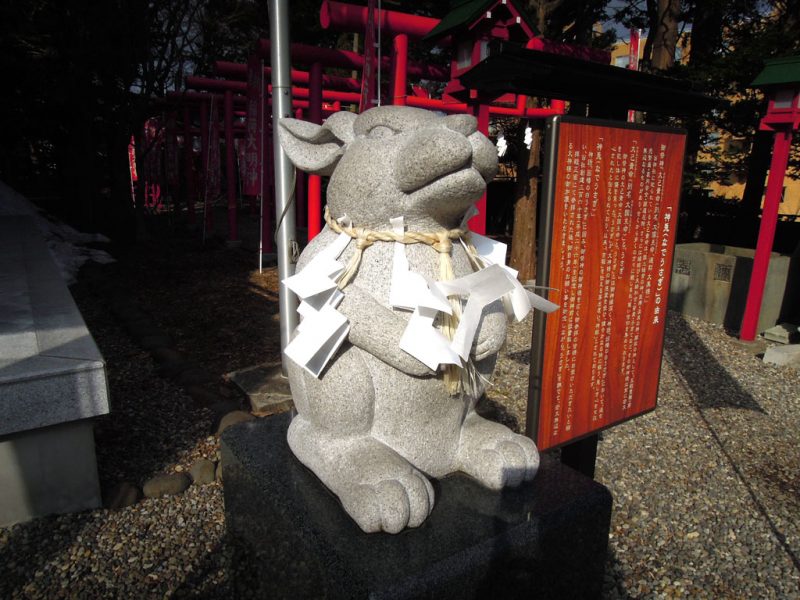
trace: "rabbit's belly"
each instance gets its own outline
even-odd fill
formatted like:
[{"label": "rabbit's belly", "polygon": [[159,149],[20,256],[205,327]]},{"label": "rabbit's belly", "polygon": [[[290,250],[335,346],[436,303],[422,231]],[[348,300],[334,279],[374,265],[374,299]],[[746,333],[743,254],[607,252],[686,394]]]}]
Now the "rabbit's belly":
[{"label": "rabbit's belly", "polygon": [[434,477],[442,476],[452,471],[460,437],[461,427],[469,409],[469,398],[448,395],[441,377],[414,377],[401,372],[370,355],[363,353],[367,367],[371,374],[375,392],[374,418],[371,434],[403,456],[417,468]]}]

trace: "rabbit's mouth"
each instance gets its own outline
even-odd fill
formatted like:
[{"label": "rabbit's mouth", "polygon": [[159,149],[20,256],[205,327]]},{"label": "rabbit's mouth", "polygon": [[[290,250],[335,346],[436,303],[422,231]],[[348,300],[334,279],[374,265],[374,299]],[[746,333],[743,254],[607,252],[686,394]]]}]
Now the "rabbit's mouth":
[{"label": "rabbit's mouth", "polygon": [[470,205],[480,198],[486,189],[486,182],[482,173],[471,165],[448,174],[411,193],[408,197],[412,205],[435,217],[448,219],[463,214]]}]

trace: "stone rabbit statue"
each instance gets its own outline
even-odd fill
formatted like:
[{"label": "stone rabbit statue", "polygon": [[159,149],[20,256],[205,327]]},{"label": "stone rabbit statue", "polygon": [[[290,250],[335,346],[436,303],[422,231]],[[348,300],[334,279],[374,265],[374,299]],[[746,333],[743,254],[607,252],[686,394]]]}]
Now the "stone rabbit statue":
[{"label": "stone rabbit statue", "polygon": [[[490,378],[505,335],[506,315],[500,299],[484,306],[469,357],[477,376],[477,386],[452,394],[441,376],[398,346],[412,313],[389,305],[395,243],[379,241],[362,248],[356,239],[343,250],[340,260],[347,262],[357,252],[361,253],[358,269],[346,285],[338,310],[350,323],[346,339],[318,378],[289,360],[289,378],[297,413],[287,433],[291,451],[337,495],[346,511],[365,532],[395,532],[422,524],[434,506],[434,490],[427,477],[439,478],[460,470],[492,489],[518,485],[535,477],[540,460],[534,442],[476,414],[473,406],[483,390],[482,378]],[[358,230],[392,231],[391,219],[401,216],[409,232],[455,231],[497,170],[496,148],[477,129],[476,118],[466,115],[441,116],[429,111],[403,106],[382,106],[357,115],[346,111],[333,114],[322,126],[285,117],[279,124],[280,143],[296,167],[311,174],[331,175],[327,190],[328,226],[304,249],[297,266],[298,274],[341,235],[331,228],[344,217]],[[422,243],[404,246],[410,270],[432,280],[440,279],[440,246]],[[476,271],[464,244],[454,241],[445,248],[456,279]]]}]

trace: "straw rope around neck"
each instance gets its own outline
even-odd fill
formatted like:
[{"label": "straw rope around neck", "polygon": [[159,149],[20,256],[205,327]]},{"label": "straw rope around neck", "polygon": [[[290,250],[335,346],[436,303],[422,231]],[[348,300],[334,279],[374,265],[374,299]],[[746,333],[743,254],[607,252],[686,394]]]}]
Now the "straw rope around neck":
[{"label": "straw rope around neck", "polygon": [[[454,275],[451,253],[454,240],[463,240],[467,248],[471,265],[476,269],[482,268],[477,252],[469,239],[469,230],[460,228],[439,230],[434,232],[419,232],[407,231],[401,234],[390,231],[377,231],[355,226],[344,226],[331,217],[328,207],[326,206],[324,216],[326,223],[331,230],[339,234],[344,233],[356,240],[355,251],[347,265],[336,281],[338,288],[343,289],[347,286],[358,271],[364,250],[378,241],[411,244],[421,243],[430,246],[436,250],[439,256],[439,280],[444,281],[454,280]],[[442,332],[452,341],[461,316],[461,303],[459,298],[451,296],[449,300],[452,308],[452,315],[442,314]],[[465,386],[462,382],[462,375],[469,375],[460,366],[448,364],[444,370],[444,382],[450,394],[454,395],[460,392]]]},{"label": "straw rope around neck", "polygon": [[[440,273],[442,281],[453,279],[452,266],[450,260],[453,240],[463,239],[467,240],[469,231],[461,228],[451,229],[444,229],[434,232],[419,232],[407,231],[401,234],[390,231],[378,231],[356,226],[344,226],[331,217],[328,207],[326,207],[324,217],[329,228],[337,233],[345,233],[356,241],[355,252],[344,271],[337,280],[338,287],[342,289],[347,286],[358,270],[364,250],[378,241],[412,244],[420,243],[431,246],[440,254]],[[445,270],[449,270],[449,276],[445,277]],[[446,263],[450,265],[447,269],[442,268]]]}]

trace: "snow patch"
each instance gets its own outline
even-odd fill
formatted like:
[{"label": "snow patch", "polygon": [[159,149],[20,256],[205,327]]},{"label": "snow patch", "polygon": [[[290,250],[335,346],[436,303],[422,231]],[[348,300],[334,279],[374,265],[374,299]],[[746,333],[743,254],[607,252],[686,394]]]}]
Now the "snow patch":
[{"label": "snow patch", "polygon": [[84,246],[93,243],[109,243],[110,239],[100,234],[89,234],[80,232],[66,224],[46,214],[19,193],[0,181],[0,217],[11,216],[27,216],[32,217],[45,240],[52,256],[58,266],[67,285],[74,283],[78,271],[85,262],[92,261],[102,264],[114,262],[114,258],[105,251]]}]

